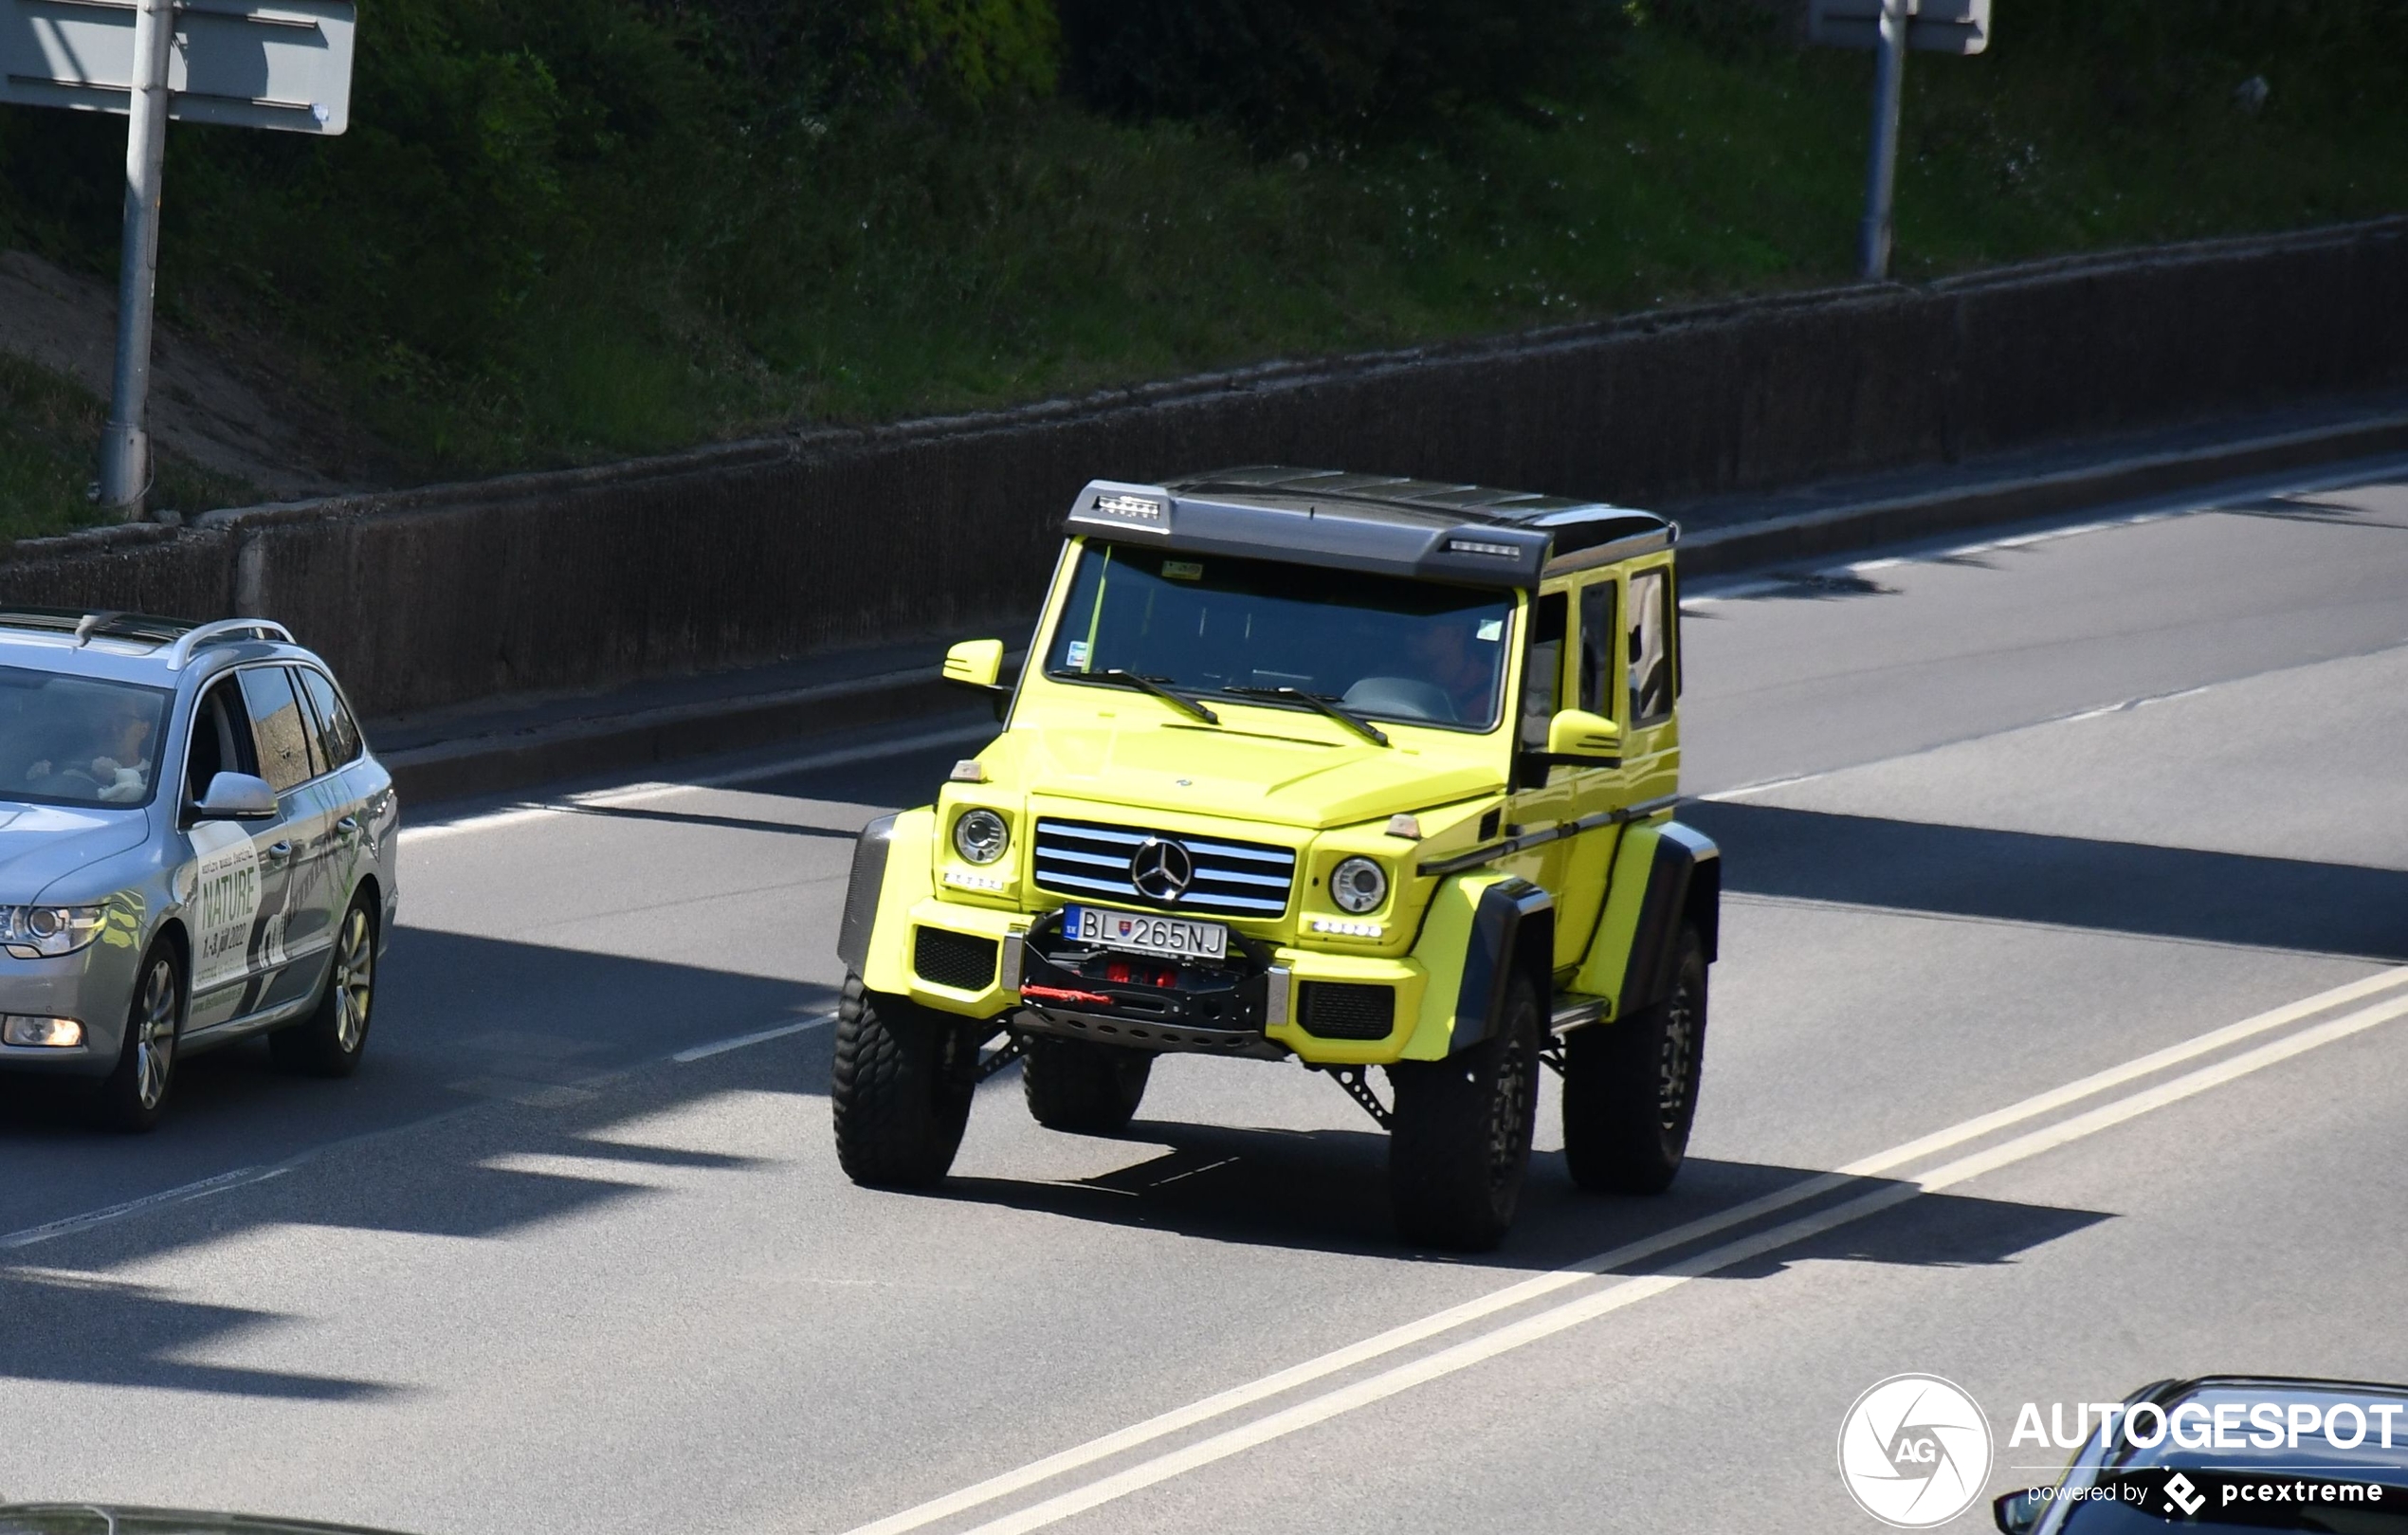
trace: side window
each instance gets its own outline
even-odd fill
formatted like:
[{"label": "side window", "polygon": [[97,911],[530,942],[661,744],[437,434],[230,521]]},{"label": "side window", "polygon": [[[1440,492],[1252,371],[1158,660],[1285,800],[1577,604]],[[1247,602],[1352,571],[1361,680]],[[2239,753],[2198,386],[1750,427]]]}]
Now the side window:
[{"label": "side window", "polygon": [[1659,721],[1672,713],[1674,695],[1670,590],[1668,571],[1660,568],[1633,576],[1630,582],[1629,696],[1632,724],[1642,725]]},{"label": "side window", "polygon": [[238,674],[257,744],[261,777],[281,794],[313,776],[309,727],[284,667],[256,666]]},{"label": "side window", "polygon": [[1578,709],[1609,718],[1614,714],[1614,643],[1615,634],[1614,584],[1609,576],[1584,587],[1579,594],[1578,641],[1579,645]]},{"label": "side window", "polygon": [[1568,603],[1564,593],[1550,593],[1538,597],[1532,609],[1532,623],[1523,673],[1520,740],[1524,747],[1536,750],[1545,749],[1549,724],[1560,704],[1567,625]]},{"label": "side window", "polygon": [[227,677],[212,685],[195,707],[187,756],[186,797],[197,801],[219,772],[256,774],[257,765],[247,713],[236,679]]},{"label": "side window", "polygon": [[327,678],[311,667],[293,668],[317,722],[317,737],[321,761],[328,770],[355,761],[362,754],[362,740],[356,722]]}]

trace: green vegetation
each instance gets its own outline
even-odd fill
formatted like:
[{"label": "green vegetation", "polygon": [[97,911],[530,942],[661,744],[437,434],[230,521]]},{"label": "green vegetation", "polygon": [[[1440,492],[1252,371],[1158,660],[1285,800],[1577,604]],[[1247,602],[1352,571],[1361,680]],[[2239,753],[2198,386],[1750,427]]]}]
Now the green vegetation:
[{"label": "green vegetation", "polygon": [[[64,532],[95,520],[87,496],[105,411],[103,405],[76,385],[17,359],[0,355],[0,542]],[[160,453],[152,506],[197,511],[216,506],[244,504],[256,499],[247,485]]]},{"label": "green vegetation", "polygon": [[[1271,101],[1280,87],[1218,33],[1186,50],[1113,51],[1084,21],[1101,0],[366,0],[353,133],[333,143],[180,126],[171,143],[161,298],[172,320],[280,348],[424,474],[459,474],[652,451],[801,422],[872,420],[1017,401],[1223,366],[1553,324],[1697,298],[1844,281],[1851,267],[1871,65],[1866,56],[1791,51],[1746,22],[1742,0],[1634,0],[1614,6],[1451,0],[1108,0],[1136,13],[1227,14],[1268,36],[1300,13],[1380,30],[1380,46],[1314,54],[1315,79],[1357,82],[1326,113],[1286,119],[1219,103]],[[1990,55],[1909,64],[1897,267],[1907,279],[2056,252],[2310,225],[2408,208],[2408,9],[2391,0],[2005,0]],[[67,114],[0,110],[0,241],[103,273],[114,265],[120,125]],[[1453,57],[1430,44],[1480,16],[1507,18]],[[1583,15],[1578,54],[1523,12]],[[1127,57],[1170,57],[1182,76],[1134,78]]]}]

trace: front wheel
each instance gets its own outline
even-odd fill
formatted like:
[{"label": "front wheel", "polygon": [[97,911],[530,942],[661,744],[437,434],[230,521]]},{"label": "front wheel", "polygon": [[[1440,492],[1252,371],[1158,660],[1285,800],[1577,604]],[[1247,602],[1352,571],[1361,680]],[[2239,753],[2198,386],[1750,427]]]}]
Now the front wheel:
[{"label": "front wheel", "polygon": [[972,1023],[917,1005],[905,997],[870,992],[855,978],[847,978],[840,1004],[830,1088],[839,1165],[855,1183],[874,1187],[924,1187],[940,1181],[950,1168],[965,1129],[975,1086],[977,1041]]},{"label": "front wheel", "polygon": [[1027,1104],[1034,1120],[1052,1130],[1106,1136],[1123,1129],[1138,1111],[1148,1084],[1153,1058],[1150,1053],[1080,1040],[1039,1036],[1028,1038],[1024,1049],[1023,1082]]},{"label": "front wheel", "polygon": [[1399,1063],[1388,1069],[1395,1092],[1389,1175],[1393,1211],[1398,1231],[1408,1241],[1464,1251],[1484,1251],[1498,1245],[1512,1223],[1529,1159],[1536,1106],[1540,1041],[1537,996],[1526,979],[1513,982],[1497,1032],[1487,1039],[1443,1061]]},{"label": "front wheel", "polygon": [[173,1081],[184,1009],[182,968],[175,948],[163,939],[146,955],[137,978],[117,1067],[99,1087],[93,1106],[95,1117],[107,1127],[136,1133],[151,1130],[160,1119]]},{"label": "front wheel", "polygon": [[1592,1191],[1644,1195],[1659,1194],[1670,1185],[1682,1165],[1696,1108],[1707,1017],[1707,968],[1703,939],[1694,927],[1685,924],[1678,937],[1671,989],[1663,1001],[1611,1023],[1591,1025],[1566,1036],[1562,1100],[1566,1165],[1577,1184]]},{"label": "front wheel", "polygon": [[372,893],[364,888],[356,895],[339,927],[323,991],[313,1013],[302,1021],[268,1036],[272,1059],[284,1068],[324,1077],[347,1077],[356,1069],[365,1049],[374,1002],[376,961],[376,930]]}]

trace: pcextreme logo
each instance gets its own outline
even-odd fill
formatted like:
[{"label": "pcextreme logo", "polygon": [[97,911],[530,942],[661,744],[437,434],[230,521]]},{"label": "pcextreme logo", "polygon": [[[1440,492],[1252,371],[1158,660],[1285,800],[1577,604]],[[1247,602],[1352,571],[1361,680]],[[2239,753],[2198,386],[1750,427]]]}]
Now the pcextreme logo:
[{"label": "pcextreme logo", "polygon": [[1852,1497],[1870,1515],[1896,1528],[1929,1528],[1958,1516],[1979,1497],[1991,1472],[1993,1443],[1986,1417],[1968,1394],[1943,1378],[1904,1373],[1879,1381],[1856,1398],[1843,1420],[1838,1446],[1839,1470]]}]

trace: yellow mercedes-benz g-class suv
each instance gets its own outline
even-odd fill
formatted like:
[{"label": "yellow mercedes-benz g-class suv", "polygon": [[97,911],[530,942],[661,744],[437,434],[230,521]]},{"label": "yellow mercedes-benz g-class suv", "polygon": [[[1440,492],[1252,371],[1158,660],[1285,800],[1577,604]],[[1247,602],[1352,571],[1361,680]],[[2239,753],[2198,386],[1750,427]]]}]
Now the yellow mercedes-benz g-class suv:
[{"label": "yellow mercedes-benz g-class suv", "polygon": [[979,1077],[1018,1059],[1031,1113],[1053,1128],[1108,1134],[1131,1120],[1157,1053],[1177,1051],[1295,1061],[1332,1075],[1391,1135],[1395,1219],[1407,1239],[1472,1250],[1494,1245],[1512,1220],[1528,1160],[1541,1064],[1561,1074],[1566,1164],[1585,1188],[1660,1192],[1680,1168],[1695,1107],[1720,906],[1720,856],[1711,841],[1675,821],[1680,655],[1673,524],[1633,509],[1467,486],[1290,468],[1248,468],[1149,486],[1099,481],[1081,491],[1028,663],[1007,686],[999,640],[955,646],[946,677],[994,695],[1005,728],[976,758],[958,763],[935,804],[872,822],[859,839],[837,948],[848,968],[831,1082],[837,1153],[849,1177],[868,1185],[928,1184],[949,1170]]}]

